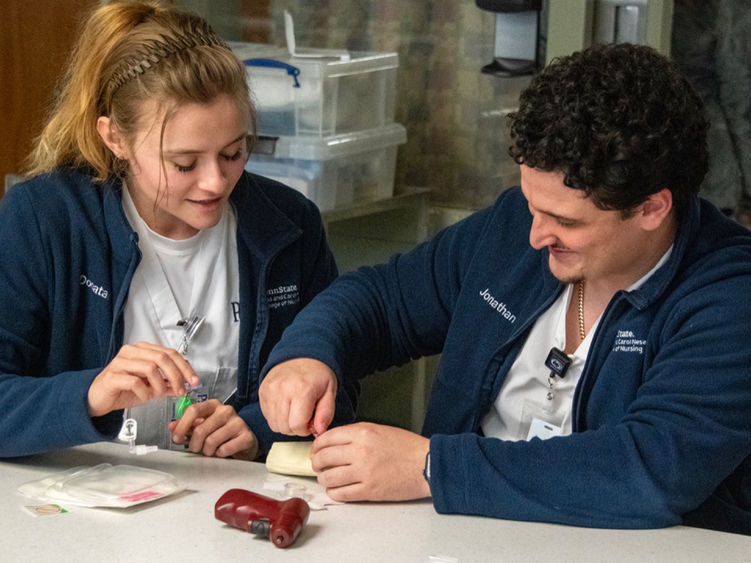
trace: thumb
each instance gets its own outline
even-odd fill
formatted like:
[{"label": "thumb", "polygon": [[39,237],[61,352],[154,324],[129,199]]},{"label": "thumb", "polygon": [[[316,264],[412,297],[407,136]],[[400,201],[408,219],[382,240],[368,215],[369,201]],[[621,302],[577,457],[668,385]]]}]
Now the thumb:
[{"label": "thumb", "polygon": [[336,394],[335,389],[329,387],[319,401],[316,407],[312,424],[312,433],[316,437],[324,433],[328,428],[333,420],[335,412],[335,400]]}]

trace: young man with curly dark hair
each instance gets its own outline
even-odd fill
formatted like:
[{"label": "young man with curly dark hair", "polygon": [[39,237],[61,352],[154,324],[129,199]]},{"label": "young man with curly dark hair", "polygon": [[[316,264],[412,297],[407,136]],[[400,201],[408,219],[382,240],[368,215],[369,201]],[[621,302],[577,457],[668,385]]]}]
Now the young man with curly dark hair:
[{"label": "young man with curly dark hair", "polygon": [[[751,234],[696,195],[707,168],[706,123],[699,98],[669,60],[648,47],[623,44],[594,47],[553,62],[532,80],[511,120],[512,156],[521,167],[521,187],[505,190],[494,205],[439,233],[434,239],[384,264],[342,277],[301,312],[272,352],[260,393],[260,403],[272,429],[289,434],[314,435],[311,464],[331,496],[339,501],[432,498],[436,511],[597,527],[648,528],[685,523],[751,534],[751,323]],[[378,369],[441,352],[422,433],[364,422],[330,429],[336,388],[356,386],[358,379]]]}]

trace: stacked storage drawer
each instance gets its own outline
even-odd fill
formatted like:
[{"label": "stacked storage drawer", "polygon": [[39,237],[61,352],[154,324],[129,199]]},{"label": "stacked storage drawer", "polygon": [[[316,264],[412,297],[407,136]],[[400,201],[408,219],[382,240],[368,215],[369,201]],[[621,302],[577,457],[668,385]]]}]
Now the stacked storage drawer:
[{"label": "stacked storage drawer", "polygon": [[258,115],[258,134],[262,138],[247,164],[248,171],[278,180],[300,191],[324,210],[392,196],[397,147],[407,141],[404,126],[393,122],[398,59],[395,53],[352,52],[345,57],[335,55],[336,51],[317,50],[318,58],[291,57],[286,50],[267,45],[244,43],[231,43],[233,50],[245,63],[248,80]]}]

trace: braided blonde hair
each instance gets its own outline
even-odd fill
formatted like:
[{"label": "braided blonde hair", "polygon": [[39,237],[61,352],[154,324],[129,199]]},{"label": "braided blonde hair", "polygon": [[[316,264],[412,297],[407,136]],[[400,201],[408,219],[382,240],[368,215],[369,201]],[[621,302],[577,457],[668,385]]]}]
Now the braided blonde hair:
[{"label": "braided blonde hair", "polygon": [[48,172],[58,166],[89,167],[98,181],[124,173],[123,163],[117,160],[96,131],[98,116],[107,116],[125,139],[134,140],[146,102],[155,101],[163,111],[162,131],[172,109],[188,103],[208,104],[221,94],[228,94],[248,116],[249,131],[255,133],[255,112],[251,103],[243,65],[204,20],[190,13],[154,1],[113,2],[95,9],[86,22],[70,60],[52,113],[29,158],[28,175]]}]

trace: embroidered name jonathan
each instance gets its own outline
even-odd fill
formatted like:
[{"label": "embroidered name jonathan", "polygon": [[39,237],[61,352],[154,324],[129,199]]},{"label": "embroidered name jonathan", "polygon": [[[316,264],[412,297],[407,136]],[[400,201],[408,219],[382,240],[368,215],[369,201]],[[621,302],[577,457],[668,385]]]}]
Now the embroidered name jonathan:
[{"label": "embroidered name jonathan", "polygon": [[80,286],[85,286],[89,289],[96,295],[104,299],[108,299],[109,291],[101,286],[94,283],[84,275],[82,274],[79,279]]},{"label": "embroidered name jonathan", "polygon": [[490,307],[494,309],[498,312],[507,320],[511,323],[514,323],[516,320],[516,316],[509,311],[506,307],[504,303],[500,302],[493,297],[489,292],[489,288],[487,288],[480,292],[480,295]]}]

